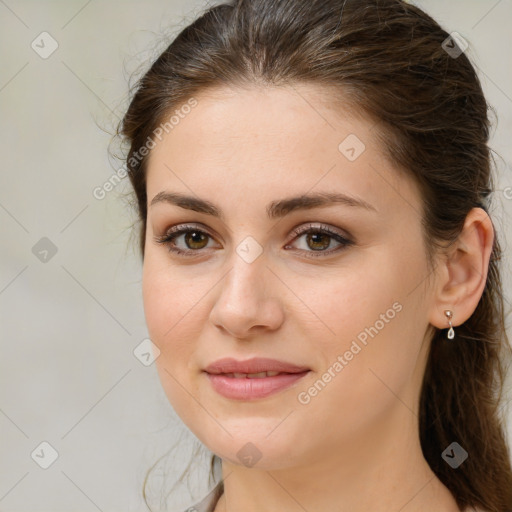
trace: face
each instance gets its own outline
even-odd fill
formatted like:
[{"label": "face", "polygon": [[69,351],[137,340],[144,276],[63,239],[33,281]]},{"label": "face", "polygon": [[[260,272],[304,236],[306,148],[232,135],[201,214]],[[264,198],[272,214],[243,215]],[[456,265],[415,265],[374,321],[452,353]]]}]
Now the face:
[{"label": "face", "polygon": [[[156,362],[160,380],[172,406],[192,432],[215,454],[240,465],[244,454],[259,456],[258,468],[274,469],[326,460],[333,451],[348,455],[375,441],[377,433],[394,428],[398,436],[417,421],[414,414],[426,358],[428,314],[431,298],[427,286],[429,273],[421,231],[421,197],[414,183],[392,166],[379,145],[372,120],[351,116],[348,109],[332,106],[321,89],[305,85],[286,88],[220,89],[196,96],[197,105],[168,132],[150,153],[147,178],[148,213],[143,272],[144,309],[150,337],[161,352]],[[212,377],[203,370],[213,362],[227,357],[242,361],[257,357],[276,359],[308,370],[300,375],[281,374],[275,392],[238,396],[221,394],[213,384],[235,377]],[[207,203],[208,208],[182,202],[180,207],[169,194],[181,194]],[[330,195],[337,201],[304,203],[304,196]],[[267,383],[254,384],[254,390],[274,385],[277,378],[265,377]]]}]

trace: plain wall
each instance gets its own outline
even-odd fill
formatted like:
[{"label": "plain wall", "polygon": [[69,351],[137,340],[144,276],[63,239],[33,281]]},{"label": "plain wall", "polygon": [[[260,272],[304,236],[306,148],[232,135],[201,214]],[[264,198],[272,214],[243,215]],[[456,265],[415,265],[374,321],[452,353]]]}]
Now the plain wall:
[{"label": "plain wall", "polygon": [[[135,240],[130,238],[133,216],[122,194],[127,191],[126,180],[100,200],[92,192],[107,181],[119,165],[109,160],[107,150],[115,124],[126,106],[129,76],[141,64],[145,70],[162,46],[162,34],[172,35],[193,19],[206,3],[188,0],[113,1],[6,1],[0,3],[0,123],[1,127],[0,218],[1,243],[0,284],[0,510],[15,512],[124,511],[146,511],[140,490],[147,469],[179,439],[183,439],[175,458],[166,464],[170,483],[189,462],[194,440],[174,414],[160,385],[154,365],[145,367],[132,352],[147,336],[141,297],[141,265]],[[510,257],[512,193],[504,193],[511,186],[512,76],[510,63],[512,2],[489,0],[427,0],[415,2],[436,18],[446,30],[460,32],[471,44],[470,56],[477,65],[487,98],[497,111],[500,120],[492,136],[491,146],[502,158],[499,181],[494,192],[497,222],[507,256],[504,285],[510,314],[511,294]],[[179,512],[207,490],[205,467],[193,479],[194,496],[189,495],[185,485],[178,485],[174,502]],[[46,470],[34,461],[50,460],[51,450],[41,442],[48,442],[58,453],[58,459]],[[46,30],[59,46],[46,60],[39,55],[52,48],[48,36],[37,37]],[[152,484],[157,484],[162,471],[155,472]],[[30,44],[39,44],[37,53]],[[157,511],[159,501],[151,501]]]}]

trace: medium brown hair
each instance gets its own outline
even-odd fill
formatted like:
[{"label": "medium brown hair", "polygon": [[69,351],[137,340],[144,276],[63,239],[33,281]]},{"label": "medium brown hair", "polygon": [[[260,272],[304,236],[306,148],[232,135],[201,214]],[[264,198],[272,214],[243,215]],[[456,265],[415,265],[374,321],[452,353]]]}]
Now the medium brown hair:
[{"label": "medium brown hair", "polygon": [[[126,161],[136,198],[140,222],[140,252],[144,259],[147,208],[146,181],[147,156],[141,159],[137,152],[174,110],[195,95],[212,87],[279,86],[304,83],[329,87],[333,102],[346,97],[357,111],[375,122],[383,150],[399,170],[404,170],[420,187],[423,206],[422,224],[430,265],[437,250],[457,240],[469,211],[476,206],[489,212],[493,184],[489,135],[488,107],[477,74],[466,54],[454,55],[445,50],[448,33],[423,10],[399,0],[236,0],[209,8],[179,34],[140,80],[118,132],[130,145]],[[457,327],[455,341],[446,340],[446,330],[432,327],[432,339],[420,397],[419,432],[423,453],[432,470],[452,493],[462,511],[468,505],[492,512],[512,512],[512,472],[505,432],[505,416],[501,405],[506,368],[511,352],[504,325],[504,306],[499,263],[501,251],[497,235],[494,240],[485,289],[473,314],[465,323]],[[440,455],[455,440],[470,454],[456,470],[446,463]],[[212,470],[219,458],[214,455],[211,462]]]}]

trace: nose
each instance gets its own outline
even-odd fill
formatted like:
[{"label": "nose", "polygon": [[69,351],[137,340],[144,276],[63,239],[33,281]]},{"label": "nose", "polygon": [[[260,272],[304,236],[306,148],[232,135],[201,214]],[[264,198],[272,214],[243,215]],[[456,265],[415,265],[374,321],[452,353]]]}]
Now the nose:
[{"label": "nose", "polygon": [[219,294],[210,314],[210,321],[217,327],[235,338],[242,339],[248,338],[265,330],[273,331],[279,328],[284,320],[284,314],[283,307],[278,295],[282,286],[279,280],[267,266],[267,261],[263,254],[250,264],[235,254],[232,267],[223,278],[219,284]]}]

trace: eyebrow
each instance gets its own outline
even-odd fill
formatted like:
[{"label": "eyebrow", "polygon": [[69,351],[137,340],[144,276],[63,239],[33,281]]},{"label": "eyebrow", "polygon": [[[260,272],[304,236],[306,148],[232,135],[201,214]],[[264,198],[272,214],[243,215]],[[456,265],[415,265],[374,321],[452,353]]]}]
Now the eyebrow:
[{"label": "eyebrow", "polygon": [[[319,192],[318,193],[306,194],[294,197],[271,201],[266,208],[267,216],[271,219],[281,218],[294,211],[342,204],[348,206],[363,208],[369,211],[377,212],[376,208],[364,200],[341,193]],[[173,192],[161,191],[151,201],[150,207],[158,203],[166,203],[175,205],[182,208],[217,217],[222,220],[225,220],[222,210],[217,206],[211,202],[200,198]]]}]

